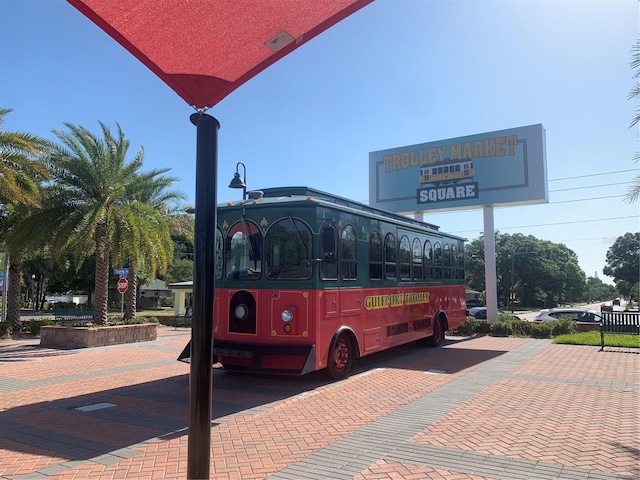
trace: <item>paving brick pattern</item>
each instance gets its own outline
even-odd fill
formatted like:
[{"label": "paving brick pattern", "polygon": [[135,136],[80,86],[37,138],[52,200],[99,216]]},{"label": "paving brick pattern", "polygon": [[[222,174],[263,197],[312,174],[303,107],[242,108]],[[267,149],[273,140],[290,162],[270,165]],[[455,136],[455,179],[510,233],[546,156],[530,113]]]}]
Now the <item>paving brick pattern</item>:
[{"label": "paving brick pattern", "polygon": [[[640,477],[640,354],[598,351],[597,347],[560,346],[544,340],[480,337],[471,339],[450,339],[442,349],[422,349],[411,345],[360,360],[356,373],[342,382],[328,383],[319,371],[303,377],[243,376],[214,368],[213,424],[211,434],[211,478],[220,479],[488,479],[636,479]],[[160,328],[155,342],[74,350],[45,349],[31,341],[0,341],[0,479],[184,479],[187,468],[188,365],[175,361],[191,333],[186,329]],[[79,411],[78,407],[102,404],[106,407]]]}]

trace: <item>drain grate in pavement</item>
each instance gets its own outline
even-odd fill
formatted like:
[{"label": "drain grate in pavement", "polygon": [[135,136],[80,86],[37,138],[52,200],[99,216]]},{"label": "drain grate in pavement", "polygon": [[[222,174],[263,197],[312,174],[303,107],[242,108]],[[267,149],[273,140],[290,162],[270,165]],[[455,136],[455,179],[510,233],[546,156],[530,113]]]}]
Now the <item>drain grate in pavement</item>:
[{"label": "drain grate in pavement", "polygon": [[85,412],[93,411],[116,406],[115,404],[103,402],[104,403],[99,403],[85,406],[79,407],[74,408],[74,410]]}]

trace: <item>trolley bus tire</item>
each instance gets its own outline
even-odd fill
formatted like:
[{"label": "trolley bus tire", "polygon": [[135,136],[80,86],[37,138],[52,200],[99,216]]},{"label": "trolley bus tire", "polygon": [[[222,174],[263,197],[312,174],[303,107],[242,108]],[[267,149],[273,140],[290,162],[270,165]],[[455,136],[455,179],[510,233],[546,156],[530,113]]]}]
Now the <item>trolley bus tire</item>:
[{"label": "trolley bus tire", "polygon": [[349,335],[344,332],[333,339],[329,351],[327,365],[327,372],[330,378],[334,380],[344,380],[349,374],[353,364],[354,356],[353,343]]},{"label": "trolley bus tire", "polygon": [[443,343],[444,339],[444,328],[442,318],[438,317],[434,323],[434,328],[433,335],[424,339],[422,339],[423,341],[422,345],[429,347],[438,347]]}]

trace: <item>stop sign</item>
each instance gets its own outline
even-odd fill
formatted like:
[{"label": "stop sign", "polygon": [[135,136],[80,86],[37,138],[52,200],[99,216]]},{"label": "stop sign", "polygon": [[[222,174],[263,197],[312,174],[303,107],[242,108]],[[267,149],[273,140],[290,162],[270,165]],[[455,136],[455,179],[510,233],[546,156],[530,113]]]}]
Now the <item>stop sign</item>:
[{"label": "stop sign", "polygon": [[120,278],[117,283],[117,289],[119,293],[123,294],[127,291],[128,287],[128,280],[125,278]]}]

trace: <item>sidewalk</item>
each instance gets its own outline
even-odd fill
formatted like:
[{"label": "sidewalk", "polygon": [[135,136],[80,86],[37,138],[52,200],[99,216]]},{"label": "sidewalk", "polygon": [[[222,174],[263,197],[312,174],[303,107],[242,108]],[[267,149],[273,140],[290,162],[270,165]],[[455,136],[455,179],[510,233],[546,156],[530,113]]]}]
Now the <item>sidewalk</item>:
[{"label": "sidewalk", "polygon": [[[425,349],[409,345],[361,359],[353,376],[341,382],[328,382],[320,371],[301,377],[249,376],[214,369],[211,478],[220,479],[569,479],[636,479],[640,477],[640,354],[603,351],[596,347],[555,345],[546,340],[487,337],[468,339],[450,337],[443,348]],[[161,328],[156,342],[77,350],[42,349],[36,340],[0,340],[0,479],[186,479],[189,366],[175,360],[191,334],[187,329]]]}]

